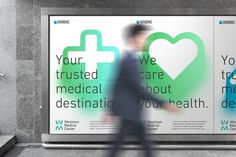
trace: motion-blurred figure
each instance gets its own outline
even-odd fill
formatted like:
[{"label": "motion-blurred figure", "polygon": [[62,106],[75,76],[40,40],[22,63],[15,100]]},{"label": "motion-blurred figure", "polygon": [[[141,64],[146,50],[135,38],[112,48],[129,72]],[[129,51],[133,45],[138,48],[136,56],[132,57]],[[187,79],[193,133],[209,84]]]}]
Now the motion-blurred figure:
[{"label": "motion-blurred figure", "polygon": [[125,135],[138,137],[145,150],[147,157],[151,157],[151,150],[150,145],[146,137],[145,128],[142,123],[141,118],[140,100],[153,100],[163,108],[173,112],[177,111],[177,109],[171,105],[166,103],[165,101],[158,98],[151,93],[145,92],[140,88],[144,84],[140,78],[139,73],[140,73],[139,68],[139,58],[138,53],[141,52],[144,45],[144,42],[150,27],[143,25],[137,25],[133,24],[126,27],[125,35],[128,45],[129,49],[125,54],[120,63],[119,73],[117,77],[117,81],[115,85],[112,98],[113,102],[112,111],[114,115],[120,117],[121,122],[120,125],[119,132],[116,136],[114,145],[110,152],[109,157],[114,157],[121,145]]}]

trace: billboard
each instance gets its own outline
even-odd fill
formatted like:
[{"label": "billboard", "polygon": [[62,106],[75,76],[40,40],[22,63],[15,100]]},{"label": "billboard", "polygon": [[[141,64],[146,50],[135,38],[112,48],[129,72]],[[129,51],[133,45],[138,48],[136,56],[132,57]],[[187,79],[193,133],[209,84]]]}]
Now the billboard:
[{"label": "billboard", "polygon": [[140,77],[145,83],[143,89],[154,94],[171,103],[182,111],[177,114],[172,114],[160,109],[158,105],[151,101],[145,100],[140,102],[140,109],[147,113],[144,117],[143,121],[148,129],[149,134],[236,134],[236,114],[235,103],[236,98],[235,94],[236,90],[236,52],[235,54],[236,46],[233,39],[236,32],[235,16],[49,16],[49,27],[48,31],[49,37],[49,52],[48,57],[49,79],[48,105],[49,111],[49,134],[112,134],[116,129],[119,122],[104,122],[102,118],[105,112],[111,107],[110,94],[113,82],[116,77],[119,66],[119,61],[126,52],[126,44],[122,37],[123,28],[131,23],[149,25],[154,29],[149,32],[144,49],[144,52],[139,54],[139,61],[141,68]]}]

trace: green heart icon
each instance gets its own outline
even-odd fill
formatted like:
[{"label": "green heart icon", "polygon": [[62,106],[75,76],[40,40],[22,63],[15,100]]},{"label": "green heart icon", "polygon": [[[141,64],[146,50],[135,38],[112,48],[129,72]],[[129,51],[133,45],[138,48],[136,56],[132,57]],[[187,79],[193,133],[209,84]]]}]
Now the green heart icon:
[{"label": "green heart icon", "polygon": [[[205,49],[204,44],[201,38],[197,35],[193,33],[189,32],[185,32],[180,34],[173,38],[166,33],[162,32],[157,32],[148,36],[145,42],[145,47],[144,45],[143,53],[140,57],[140,59],[146,59],[151,58],[150,52],[150,48],[153,42],[159,39],[163,39],[167,41],[171,44],[175,44],[184,39],[190,40],[196,45],[197,49],[197,55],[185,69],[174,79],[168,75],[168,74],[158,63],[154,64],[150,62],[141,63],[142,71],[147,74],[162,73],[164,77],[148,77],[144,78],[146,83],[146,89],[163,98],[167,100],[170,99],[174,101],[183,100],[189,97],[198,90],[206,77],[208,67],[206,58],[205,53]],[[167,59],[175,59],[170,55],[169,55]],[[178,56],[183,58],[186,56]],[[170,65],[174,67],[177,65]],[[171,52],[171,54],[176,52]]]}]

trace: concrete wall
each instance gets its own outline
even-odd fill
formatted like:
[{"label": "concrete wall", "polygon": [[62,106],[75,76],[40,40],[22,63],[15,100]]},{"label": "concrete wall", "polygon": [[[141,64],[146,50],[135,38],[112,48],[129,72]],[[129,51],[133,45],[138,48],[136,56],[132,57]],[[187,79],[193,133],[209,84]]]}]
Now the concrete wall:
[{"label": "concrete wall", "polygon": [[7,75],[6,79],[0,79],[0,133],[5,134],[11,134],[15,133],[17,136],[18,142],[41,142],[41,137],[42,122],[39,108],[41,104],[41,85],[40,44],[40,7],[97,7],[101,8],[110,7],[126,7],[124,8],[143,7],[170,8],[178,7],[207,8],[227,8],[232,7],[236,8],[236,0],[0,0],[0,69],[0,73],[4,71]]},{"label": "concrete wall", "polygon": [[16,89],[16,19],[16,7],[15,0],[0,0],[0,73],[5,74],[5,77],[3,78],[0,77],[0,134],[15,134],[16,130],[16,94],[17,96]]}]

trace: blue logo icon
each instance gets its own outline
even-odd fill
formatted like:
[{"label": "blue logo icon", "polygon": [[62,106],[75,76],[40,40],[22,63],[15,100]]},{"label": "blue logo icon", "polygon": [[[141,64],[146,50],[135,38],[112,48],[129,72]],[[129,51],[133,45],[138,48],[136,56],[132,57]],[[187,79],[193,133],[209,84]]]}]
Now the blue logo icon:
[{"label": "blue logo icon", "polygon": [[224,100],[225,99],[222,104],[226,110],[228,114],[229,113],[230,113],[234,115],[236,112],[236,96],[235,94],[236,84],[235,84],[230,80],[234,80],[235,78],[236,73],[236,69],[234,69],[227,78],[226,80],[226,84],[225,89],[226,91],[225,96]]}]

